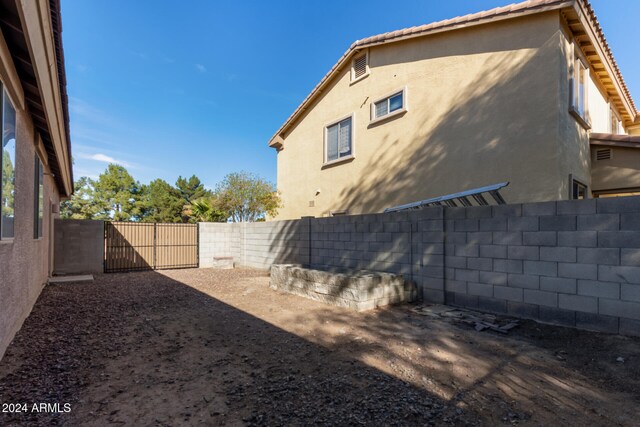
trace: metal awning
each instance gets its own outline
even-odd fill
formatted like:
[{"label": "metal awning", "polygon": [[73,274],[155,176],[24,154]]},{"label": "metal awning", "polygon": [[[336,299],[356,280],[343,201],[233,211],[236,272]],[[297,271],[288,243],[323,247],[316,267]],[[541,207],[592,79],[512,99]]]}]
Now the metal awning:
[{"label": "metal awning", "polygon": [[403,211],[404,210],[417,209],[428,206],[448,206],[452,207],[461,206],[474,206],[474,202],[477,206],[490,205],[487,199],[492,198],[496,204],[506,204],[504,198],[500,195],[499,190],[509,185],[509,182],[505,182],[447,195],[441,196],[385,209],[384,213]]}]

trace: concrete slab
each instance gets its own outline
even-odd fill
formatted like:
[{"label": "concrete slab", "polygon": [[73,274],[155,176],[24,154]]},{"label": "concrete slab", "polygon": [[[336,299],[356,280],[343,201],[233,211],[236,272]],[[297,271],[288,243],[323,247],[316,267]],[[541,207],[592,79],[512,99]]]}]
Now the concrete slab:
[{"label": "concrete slab", "polygon": [[93,275],[75,275],[71,276],[55,276],[48,279],[49,284],[63,283],[74,282],[78,282],[93,281],[94,279]]}]

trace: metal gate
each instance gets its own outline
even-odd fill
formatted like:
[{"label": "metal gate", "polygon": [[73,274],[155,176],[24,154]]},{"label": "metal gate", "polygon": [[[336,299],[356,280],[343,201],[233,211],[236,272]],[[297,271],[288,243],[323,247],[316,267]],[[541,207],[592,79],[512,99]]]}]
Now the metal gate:
[{"label": "metal gate", "polygon": [[105,273],[182,268],[198,268],[198,224],[148,223],[118,222],[105,222],[105,248],[104,269]]}]

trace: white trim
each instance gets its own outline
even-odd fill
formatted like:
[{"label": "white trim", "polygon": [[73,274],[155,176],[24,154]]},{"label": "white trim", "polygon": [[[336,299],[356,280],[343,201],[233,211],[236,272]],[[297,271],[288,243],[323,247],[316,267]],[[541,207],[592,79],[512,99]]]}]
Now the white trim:
[{"label": "white trim", "polygon": [[[353,84],[369,76],[370,72],[369,61],[369,51],[367,48],[364,52],[364,55],[362,55],[358,52],[353,58],[351,62],[350,75],[350,84]],[[356,59],[362,58],[360,57],[365,56],[365,63],[366,61],[365,70],[366,70],[363,75],[356,78],[355,75],[355,63]]]},{"label": "white trim", "polygon": [[[408,111],[408,102],[407,95],[408,93],[407,86],[402,87],[404,88],[392,92],[371,102],[370,105],[370,124],[376,123],[390,118],[404,113]],[[403,104],[401,109],[390,112],[384,115],[379,117],[375,117],[375,104],[376,104],[386,99],[387,100],[396,95],[402,93]]]},{"label": "white trim", "polygon": [[347,162],[355,158],[355,156],[353,155],[347,155],[349,156],[344,156],[334,160],[323,163],[322,167],[325,167],[334,165]]},{"label": "white trim", "polygon": [[[571,44],[570,84],[570,95],[569,112],[578,122],[583,127],[587,130],[591,128],[591,123],[589,111],[589,96],[590,68],[589,63],[585,58],[581,49],[577,48],[574,40]],[[582,71],[576,68],[578,64],[582,66],[582,70],[584,70],[583,95],[584,99],[582,101],[584,111],[580,111],[579,107],[580,101],[578,98],[579,94],[579,72]]]},{"label": "white trim", "polygon": [[[355,158],[355,113],[353,112],[349,114],[338,119],[332,121],[325,125],[323,129],[323,159],[322,166],[332,165],[338,163],[349,160]],[[327,158],[327,134],[328,128],[337,124],[349,118],[351,119],[351,140],[350,142],[351,154],[329,161]]]}]

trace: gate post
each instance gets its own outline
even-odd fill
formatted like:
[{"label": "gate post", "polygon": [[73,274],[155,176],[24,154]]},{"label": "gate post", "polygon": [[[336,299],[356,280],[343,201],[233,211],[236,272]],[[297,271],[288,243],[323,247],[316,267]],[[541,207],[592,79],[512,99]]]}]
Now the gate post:
[{"label": "gate post", "polygon": [[157,259],[156,260],[157,253],[157,223],[154,222],[153,225],[153,264],[152,269],[156,271]]}]

